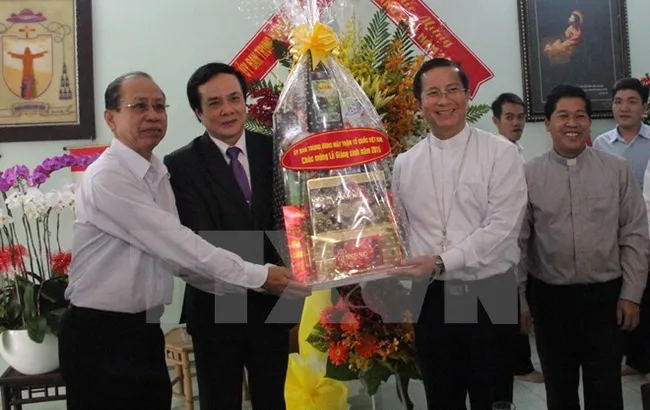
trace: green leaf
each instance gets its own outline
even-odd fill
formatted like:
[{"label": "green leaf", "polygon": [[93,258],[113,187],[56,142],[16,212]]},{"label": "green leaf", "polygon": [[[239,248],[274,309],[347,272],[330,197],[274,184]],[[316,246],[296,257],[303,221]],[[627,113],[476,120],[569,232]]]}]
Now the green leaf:
[{"label": "green leaf", "polygon": [[61,309],[56,309],[49,312],[46,318],[47,321],[48,331],[54,335],[58,336],[63,316],[67,310],[67,308],[59,308]]},{"label": "green leaf", "polygon": [[274,50],[274,55],[280,64],[286,68],[291,69],[291,58],[289,51],[290,49],[288,44],[284,42],[274,39],[272,42],[273,52]]},{"label": "green leaf", "polygon": [[491,106],[487,104],[475,104],[469,106],[466,117],[469,123],[474,123],[478,121],[487,113],[491,110]]},{"label": "green leaf", "polygon": [[251,118],[247,118],[246,122],[245,123],[245,129],[249,131],[259,133],[265,135],[272,135],[273,132],[272,129],[263,124],[262,123]]},{"label": "green leaf", "polygon": [[23,313],[23,307],[18,300],[13,300],[7,304],[5,314],[6,312],[6,317],[7,321],[11,323],[16,322],[20,322],[20,319]]},{"label": "green leaf", "polygon": [[350,370],[348,364],[338,365],[334,365],[329,359],[327,360],[325,377],[340,381],[348,381],[356,380],[360,377],[358,374]]},{"label": "green leaf", "polygon": [[392,41],[389,42],[389,46],[386,50],[382,50],[381,64],[375,68],[379,70],[383,69],[386,58],[390,56],[389,50],[391,45],[400,40],[401,46],[397,52],[402,55],[406,63],[411,64],[414,58],[414,44],[409,34],[407,23],[401,21],[393,35]]},{"label": "green leaf", "polygon": [[386,367],[382,365],[374,365],[367,371],[360,375],[360,379],[369,395],[372,396],[377,393],[378,389],[382,382],[386,382],[392,374],[390,370]]},{"label": "green leaf", "polygon": [[23,300],[22,300],[24,311],[24,318],[28,321],[32,319],[37,316],[36,292],[36,288],[34,284],[28,281],[24,286],[23,291]]},{"label": "green leaf", "polygon": [[39,284],[41,283],[41,277],[38,275],[32,272],[26,271],[27,275],[31,277],[34,281],[34,283]]},{"label": "green leaf", "polygon": [[307,342],[316,349],[323,353],[327,353],[329,348],[329,343],[325,339],[325,335],[326,331],[322,327],[320,324],[316,324],[307,338]]},{"label": "green leaf", "polygon": [[373,66],[379,67],[383,64],[383,60],[390,46],[390,31],[389,33],[390,21],[388,15],[384,9],[376,11],[368,26],[366,35],[362,39],[360,49],[361,53],[372,56]]},{"label": "green leaf", "polygon": [[41,285],[40,298],[39,302],[41,307],[41,311],[49,311],[55,309],[64,308],[68,306],[68,302],[65,298],[65,293],[68,283],[67,277],[58,276],[47,280]]},{"label": "green leaf", "polygon": [[46,334],[48,330],[47,319],[43,316],[39,316],[30,319],[26,321],[26,326],[30,339],[37,343],[42,343]]}]

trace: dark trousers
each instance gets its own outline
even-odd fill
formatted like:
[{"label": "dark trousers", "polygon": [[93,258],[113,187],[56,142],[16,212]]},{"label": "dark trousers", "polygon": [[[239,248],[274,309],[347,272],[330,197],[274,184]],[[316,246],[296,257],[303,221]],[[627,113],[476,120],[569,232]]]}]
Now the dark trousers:
[{"label": "dark trousers", "polygon": [[128,410],[132,409],[169,410],[171,406],[172,390],[169,374],[164,357],[164,336],[158,323],[147,323],[148,319],[159,320],[162,309],[153,318],[145,313],[129,314],[102,311],[72,306],[64,315],[59,336],[59,349],[60,369],[66,386],[67,410]]},{"label": "dark trousers", "polygon": [[650,283],[645,289],[642,302],[640,308],[640,315],[641,319],[638,327],[626,336],[624,353],[626,357],[626,364],[643,374],[650,374]]},{"label": "dark trousers", "polygon": [[520,376],[526,375],[531,373],[535,370],[531,358],[531,354],[530,339],[528,335],[521,334],[517,336],[516,341],[514,347],[515,358],[514,367],[514,374]]},{"label": "dark trousers", "polygon": [[284,389],[288,365],[289,347],[289,334],[287,326],[275,324],[244,324],[211,324],[194,330],[192,334],[200,404],[201,409],[240,410],[242,406],[242,387],[245,366],[247,372],[252,404],[255,410],[285,410]]},{"label": "dark trousers", "polygon": [[579,386],[580,368],[582,368],[585,404],[584,410],[623,410],[623,405],[620,367],[622,356],[622,336],[617,323],[617,306],[622,283],[620,279],[598,284],[586,285],[550,285],[530,277],[534,282],[532,286],[532,297],[534,301],[532,308],[538,350],[545,379],[548,410],[580,410],[578,390]]},{"label": "dark trousers", "polygon": [[[494,402],[501,401],[513,401],[513,346],[518,330],[518,312],[516,280],[512,272],[479,281],[458,283],[436,281],[428,287],[414,283],[414,303],[422,305],[421,313],[416,305],[413,312],[419,316],[414,328],[418,361],[422,374],[429,410],[466,410],[466,399],[468,392],[472,410],[491,410]],[[458,312],[475,313],[473,320]],[[504,313],[508,318],[504,324]],[[495,304],[501,307],[495,309]]]},{"label": "dark trousers", "polygon": [[[531,343],[529,335],[519,334],[517,337],[514,347],[515,362],[514,363],[514,375],[526,375],[531,373],[535,370],[531,358],[532,353],[530,343]],[[526,295],[530,295],[530,282],[528,280],[527,285]],[[529,296],[527,300],[530,307],[531,301]]]}]

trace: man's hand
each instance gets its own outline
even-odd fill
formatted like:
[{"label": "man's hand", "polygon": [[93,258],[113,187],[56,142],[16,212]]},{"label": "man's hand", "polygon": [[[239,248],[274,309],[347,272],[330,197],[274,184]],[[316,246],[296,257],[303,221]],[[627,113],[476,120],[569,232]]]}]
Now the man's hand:
[{"label": "man's hand", "polygon": [[634,330],[638,326],[640,319],[640,312],[639,305],[633,302],[624,299],[620,299],[618,303],[617,310],[617,322],[621,329],[629,331]]},{"label": "man's hand", "polygon": [[292,298],[302,298],[310,295],[311,291],[309,288],[295,280],[293,273],[288,268],[273,266],[269,266],[267,279],[262,288],[272,294],[279,296],[284,296]]},{"label": "man's hand", "polygon": [[520,312],[520,332],[523,334],[528,335],[531,333],[532,329],[532,315],[530,311],[522,311],[524,312]]},{"label": "man's hand", "polygon": [[429,280],[433,274],[436,266],[435,261],[435,257],[431,256],[419,256],[414,258],[404,259],[402,263],[403,268],[398,269],[395,273],[395,275],[415,281]]}]

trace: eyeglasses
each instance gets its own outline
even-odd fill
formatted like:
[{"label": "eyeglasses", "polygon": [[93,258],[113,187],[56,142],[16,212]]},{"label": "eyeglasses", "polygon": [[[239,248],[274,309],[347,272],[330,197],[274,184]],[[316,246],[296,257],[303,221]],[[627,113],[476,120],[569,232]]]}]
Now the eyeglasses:
[{"label": "eyeglasses", "polygon": [[170,106],[169,105],[161,103],[150,104],[146,102],[137,102],[139,103],[127,104],[125,106],[140,114],[143,114],[147,112],[152,108],[157,113],[161,114],[166,113],[166,109]]},{"label": "eyeglasses", "polygon": [[458,96],[458,94],[466,91],[463,87],[452,86],[443,91],[436,89],[428,90],[425,95],[429,98],[437,100],[443,97],[443,95],[447,95],[449,99],[450,98]]}]

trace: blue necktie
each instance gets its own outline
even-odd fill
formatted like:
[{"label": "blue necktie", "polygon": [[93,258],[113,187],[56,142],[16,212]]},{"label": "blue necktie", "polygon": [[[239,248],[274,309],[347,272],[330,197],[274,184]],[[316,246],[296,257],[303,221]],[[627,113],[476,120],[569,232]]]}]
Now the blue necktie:
[{"label": "blue necktie", "polygon": [[229,147],[226,152],[230,160],[230,166],[233,172],[243,194],[246,200],[250,204],[252,194],[246,173],[243,166],[239,160],[238,161],[238,156],[241,151],[239,147]]}]

